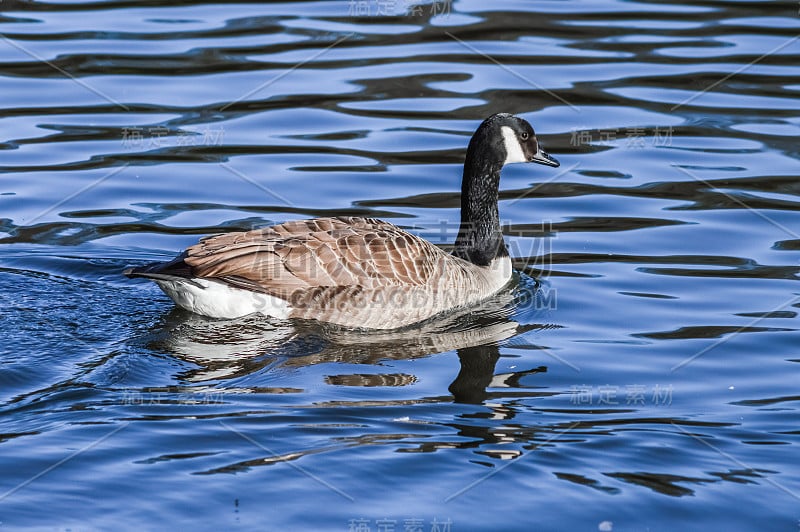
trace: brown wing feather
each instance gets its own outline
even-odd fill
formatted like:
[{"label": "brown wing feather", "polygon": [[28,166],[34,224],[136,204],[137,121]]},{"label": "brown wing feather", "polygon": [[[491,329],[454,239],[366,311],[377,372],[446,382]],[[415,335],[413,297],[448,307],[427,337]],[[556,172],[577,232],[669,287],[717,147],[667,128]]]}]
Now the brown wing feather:
[{"label": "brown wing feather", "polygon": [[[198,277],[217,278],[237,287],[266,292],[286,299],[298,290],[305,291],[321,287],[357,287],[368,291],[390,286],[420,286],[428,284],[436,274],[442,261],[453,258],[421,238],[414,236],[391,224],[377,219],[344,217],[287,222],[283,224],[247,232],[233,233],[205,238],[187,250],[188,256],[184,259]],[[344,288],[338,288],[332,292],[338,296]]]}]

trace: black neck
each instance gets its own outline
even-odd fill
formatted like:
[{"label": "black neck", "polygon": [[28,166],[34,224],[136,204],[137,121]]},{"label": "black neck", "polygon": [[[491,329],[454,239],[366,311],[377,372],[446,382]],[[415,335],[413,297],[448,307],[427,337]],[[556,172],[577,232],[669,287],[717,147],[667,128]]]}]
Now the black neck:
[{"label": "black neck", "polygon": [[468,149],[462,182],[461,211],[461,223],[453,254],[463,259],[480,266],[488,266],[495,257],[509,255],[504,242],[499,221],[498,200],[500,172],[503,162],[490,161],[477,155],[473,149]]}]

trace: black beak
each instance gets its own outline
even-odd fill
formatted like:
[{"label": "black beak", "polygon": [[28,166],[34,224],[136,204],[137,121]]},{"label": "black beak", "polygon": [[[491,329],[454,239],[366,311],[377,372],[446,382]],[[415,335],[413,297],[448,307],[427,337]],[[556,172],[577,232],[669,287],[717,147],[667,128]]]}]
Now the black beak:
[{"label": "black beak", "polygon": [[537,151],[532,157],[531,155],[530,161],[549,166],[554,167],[559,167],[560,165],[559,161],[554,158],[547,153],[539,147]]}]

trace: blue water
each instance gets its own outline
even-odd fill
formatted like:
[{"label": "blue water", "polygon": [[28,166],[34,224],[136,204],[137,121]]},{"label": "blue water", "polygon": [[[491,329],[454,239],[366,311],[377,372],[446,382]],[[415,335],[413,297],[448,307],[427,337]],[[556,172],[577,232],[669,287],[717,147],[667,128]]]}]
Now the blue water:
[{"label": "blue water", "polygon": [[[0,528],[68,529],[449,530],[797,530],[800,525],[800,317],[800,164],[800,16],[797,3],[716,1],[675,3],[598,0],[590,2],[291,2],[282,4],[173,2],[6,2],[0,4],[0,306]],[[169,258],[204,235],[313,216],[366,215],[392,221],[445,246],[455,239],[461,166],[469,136],[482,118],[505,110],[532,121],[542,145],[562,162],[559,169],[514,164],[502,172],[500,213],[519,277],[517,289],[473,311],[398,333],[355,333],[314,324],[254,318],[217,322],[179,311],[152,283],[125,279],[123,268]]]}]

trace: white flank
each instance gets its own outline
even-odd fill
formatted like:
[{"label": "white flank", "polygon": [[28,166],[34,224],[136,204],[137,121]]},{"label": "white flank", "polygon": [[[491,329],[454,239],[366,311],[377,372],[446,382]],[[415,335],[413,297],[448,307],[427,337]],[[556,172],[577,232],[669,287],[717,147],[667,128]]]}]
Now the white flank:
[{"label": "white flank", "polygon": [[524,152],[515,132],[509,126],[502,126],[501,131],[503,136],[505,149],[507,154],[504,164],[527,162]]},{"label": "white flank", "polygon": [[262,293],[235,288],[217,281],[196,278],[189,281],[180,281],[154,280],[159,286],[178,306],[195,313],[215,318],[235,318],[255,313],[261,313],[265,315],[284,319],[288,317],[288,304],[284,300]]},{"label": "white flank", "polygon": [[513,269],[510,257],[504,256],[493,259],[488,268],[487,280],[489,285],[489,293],[483,297],[487,297],[494,294],[506,285],[512,277]]}]

